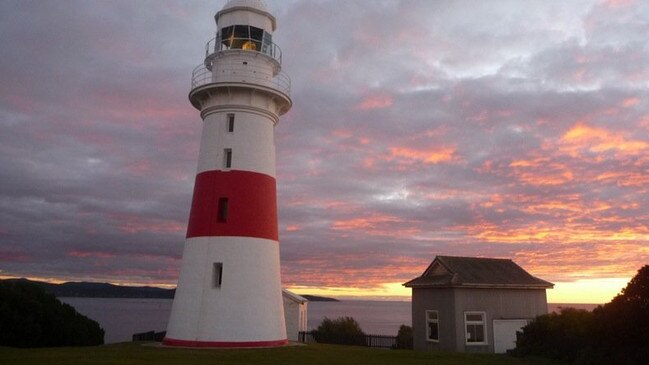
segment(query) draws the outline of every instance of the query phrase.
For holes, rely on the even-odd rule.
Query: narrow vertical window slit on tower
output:
[[[232,149],[228,148],[226,149],[224,149],[224,167],[227,168],[231,168],[232,164]]]
[[[218,262],[213,264],[213,287],[218,288],[220,288],[222,284],[223,264],[223,263]]]
[[[228,198],[219,198],[218,205],[218,214],[217,218],[218,222],[225,222],[227,221],[228,213]]]
[[[234,126],[235,114],[227,114],[227,128],[230,133],[234,131]]]

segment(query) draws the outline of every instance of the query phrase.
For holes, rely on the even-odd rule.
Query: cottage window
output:
[[[469,345],[482,345],[487,344],[486,335],[486,319],[485,321],[486,313],[484,312],[465,312],[464,315],[465,322],[466,344]]]
[[[438,311],[434,310],[426,310],[426,340],[434,342],[439,342],[439,318]]]

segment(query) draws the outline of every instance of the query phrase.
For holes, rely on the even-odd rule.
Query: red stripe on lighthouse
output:
[[[187,238],[203,236],[238,236],[263,238],[278,241],[276,189],[276,182],[274,178],[268,175],[249,171],[205,171],[196,176],[194,191],[187,232]],[[219,201],[227,198],[227,216],[225,220],[219,218]]]

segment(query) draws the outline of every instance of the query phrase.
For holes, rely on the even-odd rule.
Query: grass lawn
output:
[[[72,365],[113,364],[117,365],[140,364],[162,365],[169,364],[197,365],[214,364],[345,364],[357,365],[370,364],[421,364],[454,365],[472,364],[517,365],[555,365],[560,363],[542,359],[521,359],[500,355],[456,354],[458,353],[427,353],[408,350],[387,350],[358,347],[317,344],[267,349],[241,350],[237,349],[221,350],[163,348],[139,343],[122,343],[93,347],[44,348],[40,349],[20,349],[0,347],[0,364],[19,364],[50,365],[59,364]]]

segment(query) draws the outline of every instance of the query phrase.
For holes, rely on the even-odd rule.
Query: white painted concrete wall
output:
[[[281,293],[279,254],[278,242],[258,238],[236,237],[196,237],[187,239],[184,251],[180,277],[167,330],[167,338],[191,341],[220,342],[232,342],[269,341],[285,339],[286,334]],[[213,265],[216,261],[223,263],[223,274],[221,288],[215,288],[213,284]]]
[[[289,341],[297,341],[299,340],[298,336],[299,332],[307,331],[307,310],[308,302],[299,302],[294,300],[287,295],[283,295],[283,302],[287,336]]]

